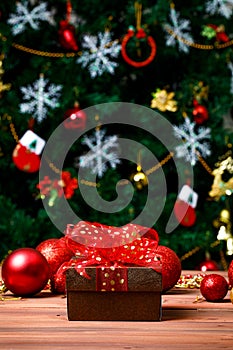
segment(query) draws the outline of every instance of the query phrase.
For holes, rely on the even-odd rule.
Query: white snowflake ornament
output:
[[[196,164],[199,154],[205,157],[211,155],[209,144],[203,140],[210,138],[210,128],[199,127],[198,132],[195,132],[194,127],[195,129],[196,124],[195,122],[191,123],[189,118],[186,116],[184,124],[179,127],[173,125],[174,135],[179,139],[181,139],[183,143],[175,148],[176,152],[176,156],[179,158],[184,158],[191,163],[192,167]]]
[[[223,16],[228,19],[231,17],[233,10],[233,0],[211,0],[206,2],[206,12],[212,15],[215,14],[219,14]]]
[[[60,92],[63,86],[52,84],[48,85],[48,79],[44,79],[44,75],[42,73],[38,80],[34,82],[33,86],[21,87],[20,91],[24,94],[23,98],[26,102],[20,104],[20,109],[21,113],[28,113],[32,114],[35,119],[36,117],[39,123],[45,118],[47,111],[49,107],[53,109],[59,106],[58,101],[59,96],[60,98]]]
[[[186,42],[191,43],[193,43],[193,39],[191,35],[187,32],[190,31],[190,21],[186,19],[181,19],[179,18],[180,14],[173,8],[171,8],[170,13],[170,17],[172,24],[173,25],[167,24],[163,28],[168,32],[166,38],[166,45],[169,46],[175,46],[175,45],[178,40],[178,46],[180,51],[187,53],[189,52],[189,47],[186,43]]]
[[[87,154],[79,158],[79,166],[84,167],[91,168],[91,173],[99,175],[97,176],[102,177],[104,173],[107,169],[107,162],[111,168],[115,169],[116,165],[120,163],[120,160],[116,157],[118,156],[114,149],[118,149],[117,137],[116,135],[110,136],[105,137],[106,131],[97,129],[94,134],[94,136],[89,137],[85,136],[82,143],[88,146],[90,150]]]
[[[54,23],[52,12],[47,11],[47,3],[43,2],[41,3],[30,11],[28,7],[29,5],[27,0],[22,1],[24,2],[17,2],[16,5],[16,13],[10,14],[10,17],[7,22],[9,24],[12,26],[12,31],[13,35],[16,35],[22,33],[26,28],[26,24],[29,24],[32,29],[37,30],[39,29],[39,22],[42,21],[46,21],[51,24],[55,24]]]
[[[115,68],[119,65],[115,61],[109,60],[117,57],[121,49],[121,45],[119,45],[117,40],[111,41],[111,35],[109,31],[105,31],[104,33],[98,33],[97,38],[96,36],[84,35],[82,47],[88,50],[83,50],[80,58],[78,58],[77,63],[79,63],[84,67],[88,67],[91,77],[94,78],[99,75],[100,77],[105,71],[113,75]]]

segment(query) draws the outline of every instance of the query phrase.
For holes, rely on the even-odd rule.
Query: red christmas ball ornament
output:
[[[13,152],[12,159],[17,168],[23,171],[31,173],[36,172],[39,170],[40,164],[40,157],[35,153],[31,151],[31,150],[19,143],[18,143]]]
[[[186,202],[185,202],[181,200],[177,200],[174,206],[174,212],[177,219],[180,224],[181,225],[187,227],[193,226],[196,220],[196,216],[195,209]]]
[[[210,271],[218,271],[219,269],[219,268],[216,262],[212,260],[207,260],[203,262],[198,266],[198,268],[197,269],[203,272]]]
[[[233,288],[233,260],[232,260],[229,266],[228,271],[229,285],[230,283],[231,288]]]
[[[75,37],[75,30],[74,26],[67,22],[67,20],[61,20],[60,23],[60,25],[58,33],[59,37],[59,41],[62,47],[67,50],[78,51],[78,46]]]
[[[201,105],[196,101],[198,100],[194,100],[193,102],[194,108],[192,113],[194,118],[194,120],[196,123],[197,124],[203,124],[209,118],[209,114],[207,108],[205,106]]]
[[[170,289],[176,284],[179,279],[181,275],[181,264],[180,260],[175,252],[171,249],[165,246],[161,246],[159,245],[156,251],[156,255],[161,258],[162,266],[162,276],[163,292],[165,292]]]
[[[86,121],[87,117],[84,111],[80,109],[79,105],[76,101],[73,108],[67,110],[64,115],[64,119],[65,119],[63,123],[65,128],[68,129],[77,129],[84,130],[84,129],[86,125]]]
[[[65,273],[60,274],[62,273],[57,274],[57,273],[53,275],[50,280],[51,289],[52,293],[59,294],[65,294],[66,290],[66,277]]]
[[[222,300],[226,295],[228,291],[229,286],[228,283],[224,277],[218,274],[210,274],[205,276],[201,282],[200,289],[200,291],[202,295],[207,301],[211,301],[213,302]]]
[[[59,239],[58,238],[54,238],[48,239],[40,243],[36,248],[46,259],[48,263],[50,271],[50,279],[55,274],[57,270],[64,262],[69,261],[74,254],[73,253],[68,247],[66,243],[65,237],[63,237]]]
[[[2,279],[7,289],[11,291],[14,294],[20,296],[31,296],[36,294],[42,290],[46,285],[49,278],[49,266],[46,259],[40,252],[35,249],[31,248],[19,248],[8,255],[4,261],[2,267]]]

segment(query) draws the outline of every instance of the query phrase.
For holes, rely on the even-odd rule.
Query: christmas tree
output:
[[[146,205],[148,194],[153,193],[153,203],[148,210],[148,227],[157,214],[153,227],[159,232],[160,244],[172,248],[181,259],[183,268],[194,269],[209,256],[218,263],[219,268],[226,269],[233,253],[233,240],[231,230],[233,180],[232,140],[233,132],[232,109],[233,81],[233,34],[232,30],[233,0],[186,1],[180,0],[173,2],[161,0],[124,1],[110,2],[105,0],[78,2],[66,0],[46,1],[22,0],[18,2],[2,2],[0,6],[0,63],[0,209],[1,259],[11,250],[25,246],[34,247],[44,239],[63,236],[62,230],[53,223],[59,218],[65,224],[72,223],[63,210],[65,202],[80,219],[115,226],[121,226],[132,221],[140,215]],[[171,126],[167,138],[177,140],[169,150],[157,137],[160,133],[159,126],[156,131],[149,125],[152,112],[162,124]],[[114,118],[122,104],[130,107],[130,111],[137,116],[137,124],[127,127]],[[131,141],[124,144],[129,154],[127,159],[120,159],[119,147],[121,137]],[[168,233],[167,224],[172,212],[177,226]],[[97,198],[95,205],[86,202],[87,198]],[[54,134],[58,137],[56,143],[48,142]],[[70,146],[65,154],[66,142],[62,140],[68,139]],[[147,148],[157,161],[151,162]],[[113,206],[119,196],[118,203],[122,210]],[[136,126],[149,123],[144,130]],[[107,200],[111,211],[104,210]],[[160,189],[166,181],[166,193]],[[98,203],[98,196],[102,198],[103,205]],[[38,170],[43,160],[42,170]]]

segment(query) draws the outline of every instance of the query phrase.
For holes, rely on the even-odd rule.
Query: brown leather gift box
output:
[[[153,269],[145,267],[127,267],[115,268],[88,267],[84,269],[90,278],[83,277],[73,268],[69,268],[66,272],[67,308],[68,319],[71,321],[160,321],[162,314],[161,298],[162,290],[162,278],[161,271],[158,272]],[[117,281],[123,284],[123,290],[118,290],[114,288]],[[121,275],[126,276],[127,283],[126,285]],[[98,282],[99,274],[104,277]]]

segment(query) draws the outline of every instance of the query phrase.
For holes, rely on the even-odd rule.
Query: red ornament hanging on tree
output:
[[[203,272],[210,271],[218,271],[219,269],[219,268],[217,264],[214,260],[207,259],[207,260],[199,264],[201,265],[198,266],[198,270],[199,270]]]
[[[207,108],[203,105],[199,104],[197,100],[195,98],[193,102],[194,108],[192,114],[193,114],[194,120],[196,123],[197,124],[203,124],[209,118],[209,114]]]
[[[49,266],[44,256],[38,251],[32,248],[19,248],[8,255],[4,261],[2,267],[2,278],[6,288],[10,290],[14,294],[20,296],[31,296],[41,291],[46,285],[48,281],[49,277]]]
[[[69,1],[67,1],[67,8],[66,19],[60,21],[60,25],[58,33],[59,37],[59,41],[62,47],[67,50],[78,51],[78,47],[75,36],[75,29],[73,25],[69,23],[70,21],[70,17],[72,10],[71,2]]]
[[[80,109],[79,104],[78,102],[75,102],[74,107],[71,109],[69,109],[65,112],[64,117],[65,120],[64,120],[63,124],[66,129],[77,129],[84,130],[86,125],[86,121],[87,117],[84,111]]]

